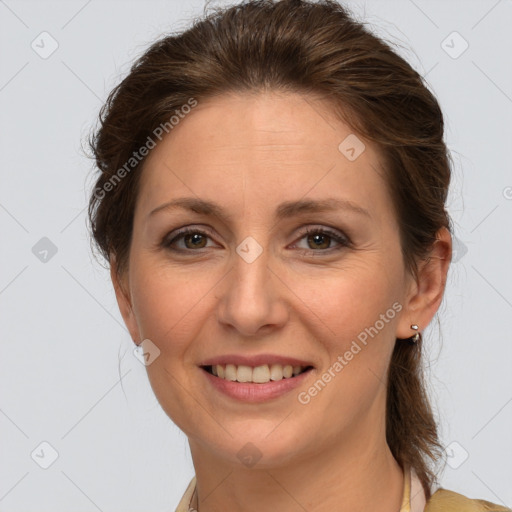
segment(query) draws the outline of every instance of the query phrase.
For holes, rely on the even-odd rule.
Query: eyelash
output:
[[[308,256],[313,255],[316,253],[329,253],[340,250],[346,247],[350,247],[351,243],[348,237],[341,235],[334,231],[324,228],[307,228],[300,236],[299,241],[308,235],[317,234],[326,235],[341,245],[339,247],[322,250],[315,250],[299,249],[300,254]],[[180,253],[189,252],[200,252],[201,250],[207,248],[201,248],[196,251],[192,249],[176,249],[171,247],[175,242],[187,235],[192,234],[198,234],[210,238],[209,233],[200,230],[196,228],[184,228],[178,232],[170,241],[166,236],[160,245],[166,249],[171,251]]]

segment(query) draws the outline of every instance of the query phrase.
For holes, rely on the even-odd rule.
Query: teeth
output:
[[[247,382],[251,380],[252,380],[252,370],[250,367],[241,365],[237,367],[237,374],[236,372],[238,382]]]
[[[269,382],[270,378],[270,373],[268,365],[264,365],[256,367],[252,370],[252,382],[259,383],[264,383]]]
[[[284,376],[284,368],[282,365],[274,364],[270,366],[270,380],[276,381],[277,380],[281,380]]]
[[[293,371],[293,366],[289,365],[287,365],[282,368],[282,374],[284,378],[288,378],[292,377]]]
[[[226,380],[235,381],[237,380],[237,369],[235,365],[229,364],[225,366],[225,375],[224,377]],[[217,369],[219,366],[221,365],[217,365]]]
[[[286,378],[290,378],[301,373],[307,367],[275,364],[269,365],[264,365],[253,367],[242,365],[237,366],[232,364],[226,365],[214,365],[211,367],[213,375],[215,375],[226,380],[242,382],[261,383],[266,383],[272,381],[277,381]]]

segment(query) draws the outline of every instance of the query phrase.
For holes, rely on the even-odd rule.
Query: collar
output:
[[[402,504],[399,512],[423,512],[426,504],[426,498],[424,490],[420,480],[415,471],[411,466],[404,471],[404,488]]]

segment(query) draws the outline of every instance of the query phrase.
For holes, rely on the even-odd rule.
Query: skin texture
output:
[[[385,442],[385,376],[396,338],[406,338],[414,334],[409,325],[416,323],[422,332],[440,307],[451,253],[451,235],[443,228],[427,263],[421,265],[418,282],[405,272],[400,246],[397,221],[376,150],[368,141],[362,155],[351,162],[337,147],[353,131],[332,115],[332,106],[322,100],[293,93],[229,94],[199,103],[147,157],[135,212],[129,269],[118,282],[112,259],[112,277],[120,310],[135,343],[150,339],[161,353],[147,369],[152,388],[166,413],[188,437],[197,478],[199,512],[277,510],[282,512],[331,510],[396,512],[401,507],[403,474]],[[251,355],[273,353],[310,361],[316,368],[300,388],[263,404],[243,403],[220,394],[208,382],[198,365],[210,357],[232,353]],[[374,325],[396,302],[402,306],[347,365],[307,404],[300,404],[296,395],[307,389],[346,352],[364,329]],[[349,200],[368,211],[369,217],[346,210],[303,214],[279,221],[273,215],[280,202],[304,199],[320,200],[329,197]],[[230,216],[225,219],[181,210],[163,210],[149,217],[151,210],[177,197],[194,197],[217,202]],[[264,249],[261,255],[249,264],[237,254],[236,247],[249,235]],[[203,239],[180,238],[172,244],[181,254],[160,245],[185,225],[206,233]],[[334,230],[351,241],[346,247],[329,237],[319,239],[302,233],[306,227]],[[250,441],[262,455],[257,464],[247,468],[236,454]]]

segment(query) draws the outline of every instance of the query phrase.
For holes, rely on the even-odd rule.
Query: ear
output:
[[[408,338],[416,332],[410,328],[411,324],[418,324],[418,332],[423,332],[434,316],[441,303],[444,293],[448,271],[452,256],[452,240],[449,230],[443,226],[436,235],[436,240],[427,258],[421,262],[418,268],[418,278],[414,279],[411,275],[408,293],[397,329],[396,338]]]
[[[124,322],[128,329],[132,339],[137,345],[140,343],[141,339],[135,315],[134,315],[127,271],[120,276],[118,273],[117,263],[114,255],[110,256],[110,275],[113,284],[118,305],[121,314],[123,318]]]

